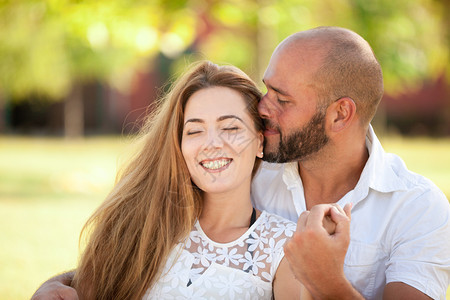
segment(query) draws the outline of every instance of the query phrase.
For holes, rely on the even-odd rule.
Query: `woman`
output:
[[[252,175],[258,167],[263,147],[262,124],[257,111],[257,104],[261,95],[254,83],[239,69],[228,66],[220,67],[209,62],[203,62],[193,67],[174,84],[172,89],[160,103],[142,131],[142,148],[125,169],[111,193],[89,220],[82,232],[89,233],[89,238],[75,275],[73,284],[82,299],[153,299],[182,297],[189,298],[263,299],[296,297],[300,296],[300,284],[292,275],[283,253],[283,244],[295,230],[295,224],[265,212],[254,211],[250,199],[250,186]]]

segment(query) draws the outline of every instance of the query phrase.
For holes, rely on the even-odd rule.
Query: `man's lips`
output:
[[[275,129],[270,128],[266,128],[264,131],[264,136],[268,136],[275,135],[279,134],[279,131]]]
[[[280,134],[279,130],[278,130],[276,125],[271,120],[267,119],[263,119],[264,125],[265,126],[264,135],[265,136],[277,135]]]

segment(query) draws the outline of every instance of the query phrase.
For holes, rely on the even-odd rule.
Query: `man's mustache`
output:
[[[263,119],[264,126],[265,128],[274,129],[278,131],[279,133],[280,131],[279,126],[275,124],[270,120],[266,119]]]

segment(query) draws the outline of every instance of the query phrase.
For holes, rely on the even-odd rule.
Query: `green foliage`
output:
[[[69,84],[69,76],[60,76],[67,73],[66,58],[61,50],[61,33],[55,25],[54,20],[45,16],[46,8],[43,3],[15,3],[4,4],[0,13],[0,74],[1,90],[20,96],[24,96],[32,91],[43,92],[53,96],[59,95],[65,91]]]
[[[127,79],[125,75],[142,65],[142,60],[146,60],[156,54],[160,48],[178,49],[177,55],[194,39],[193,29],[195,25],[192,15],[182,11],[170,13],[171,20],[161,18],[158,9],[150,2],[131,4],[125,1],[45,1],[19,0],[14,2],[0,3],[0,91],[16,98],[21,98],[34,93],[43,94],[56,99],[66,96],[74,83],[93,80],[122,84]]]
[[[353,29],[367,39],[372,46],[383,67],[387,91],[396,91],[407,87],[424,78],[433,78],[448,69],[450,59],[447,21],[443,12],[447,9],[445,2],[430,0],[400,1],[384,0],[326,0],[322,1],[306,0],[235,0],[213,1],[202,0],[152,1],[131,1],[119,0],[103,1],[18,0],[0,2],[0,92],[18,98],[34,93],[41,93],[57,99],[64,97],[75,82],[90,80],[104,81],[119,87],[126,87],[131,73],[159,53],[173,59],[186,60],[184,52],[200,37],[196,56],[238,65],[253,76],[260,77],[275,46],[288,35],[294,32],[322,25],[336,25]]]
[[[273,2],[271,5],[260,9],[272,11],[271,17],[262,20],[269,20],[268,25],[276,30],[279,40],[294,32],[317,26],[342,26],[353,30],[365,38],[371,45],[383,68],[386,90],[393,92],[402,90],[426,78],[435,78],[444,72],[448,66],[450,57],[449,50],[448,29],[441,13],[445,8],[442,3],[431,0],[418,0],[414,1],[402,0],[398,1],[384,0],[339,0],[312,1],[306,0],[285,0]]]

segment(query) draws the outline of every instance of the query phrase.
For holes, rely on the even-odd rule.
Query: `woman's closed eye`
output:
[[[200,133],[204,131],[203,130],[197,129],[191,129],[187,131],[186,130],[186,135],[190,136],[191,135],[195,135]]]
[[[223,128],[223,130],[228,131],[236,131],[240,129],[240,128],[236,126],[231,126],[233,127],[227,127]]]

